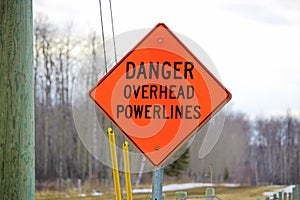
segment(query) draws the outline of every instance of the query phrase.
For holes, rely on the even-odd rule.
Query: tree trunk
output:
[[[33,37],[32,0],[15,1],[17,0],[0,0],[0,47],[1,51],[0,56],[1,67],[0,74],[1,79],[0,90],[0,170],[0,199],[34,199],[34,189],[35,185],[34,168],[34,95],[33,72]]]

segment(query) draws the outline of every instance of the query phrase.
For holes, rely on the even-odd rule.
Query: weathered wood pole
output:
[[[0,3],[0,93],[0,199],[29,200],[34,199],[35,178],[34,157],[34,94],[33,71],[33,28],[32,5],[32,0],[1,0]]]

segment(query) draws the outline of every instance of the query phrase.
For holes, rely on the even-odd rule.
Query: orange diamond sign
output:
[[[163,24],[158,24],[124,57],[97,83],[95,87],[90,90],[89,94],[95,103],[120,130],[126,137],[155,167],[159,167],[169,158],[199,129],[218,111],[231,99],[231,94],[216,78],[170,30]]]

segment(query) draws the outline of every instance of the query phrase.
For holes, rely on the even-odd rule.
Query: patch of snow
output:
[[[216,185],[209,183],[184,183],[182,184],[172,184],[164,186],[163,187],[163,191],[171,191],[184,190],[196,188],[201,187],[211,187]]]
[[[292,186],[289,186],[283,189],[282,191],[288,193],[292,193],[292,189],[296,186],[294,185],[290,185]]]
[[[86,194],[80,194],[79,197],[86,197]]]
[[[275,192],[263,192],[263,195],[266,197],[272,197]]]
[[[163,191],[166,192],[171,191],[175,191],[191,189],[202,187],[210,187],[217,186],[216,184],[206,183],[184,183],[182,184],[172,184],[163,186]],[[152,189],[144,188],[140,189],[135,189],[131,192],[134,193],[151,193],[152,191]],[[222,186],[227,187],[237,187],[241,185],[237,184],[222,184]]]
[[[152,191],[152,189],[149,189],[143,188],[141,189],[135,189],[131,192],[134,193],[136,194],[137,193],[151,193]]]
[[[226,187],[239,187],[240,185],[241,184],[229,183],[223,183],[225,184],[221,184],[221,186]]]
[[[94,192],[90,195],[95,196],[102,196],[104,194],[100,192]]]

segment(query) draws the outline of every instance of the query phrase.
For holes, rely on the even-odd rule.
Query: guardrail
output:
[[[265,200],[300,200],[300,184],[293,187],[292,192],[285,192],[279,191],[278,193],[274,193],[273,196],[269,197],[266,197]],[[262,199],[258,199],[256,200],[260,200]]]

